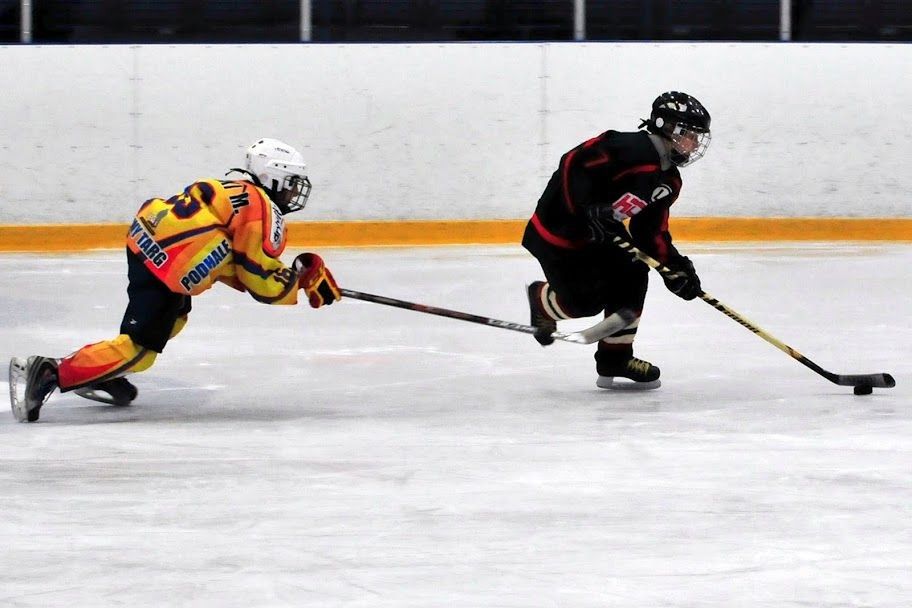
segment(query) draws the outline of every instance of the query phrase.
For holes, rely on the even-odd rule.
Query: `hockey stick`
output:
[[[405,301],[387,297],[346,289],[340,289],[341,294],[345,297],[440,316],[451,318],[534,335],[537,331],[535,327],[491,318],[458,311]],[[592,344],[626,327],[635,320],[636,316],[633,312],[627,309],[622,309],[593,326],[580,331],[571,333],[555,332],[550,335],[555,339],[580,344]]]
[[[894,379],[889,373],[861,374],[835,374],[824,369],[791,347],[779,340],[709,294],[702,290],[698,297],[713,307],[812,370],[835,384],[843,386],[852,386],[857,388],[856,394],[862,394],[871,393],[870,388],[892,388],[896,385]],[[636,259],[646,264],[664,276],[675,271],[641,251],[622,237],[615,235],[612,240],[616,245]]]

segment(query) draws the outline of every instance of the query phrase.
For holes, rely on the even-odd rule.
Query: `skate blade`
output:
[[[27,366],[27,360],[15,357],[10,360],[9,371],[9,386],[11,409],[16,421],[23,422],[27,421],[28,415],[25,397]]]
[[[599,376],[596,383],[597,387],[605,389],[614,390],[640,391],[658,389],[661,385],[661,380],[658,379],[650,382],[638,382],[623,378],[604,376]]]
[[[76,389],[73,392],[80,397],[109,405],[120,406],[125,406],[130,405],[131,400],[127,399],[118,399],[110,393],[102,389],[94,389],[87,387]]]

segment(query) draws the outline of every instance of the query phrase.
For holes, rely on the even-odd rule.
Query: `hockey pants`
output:
[[[87,345],[61,360],[58,371],[60,390],[64,392],[148,369],[169,340],[178,334],[186,323],[191,307],[191,297],[172,292],[146,268],[141,258],[127,249],[128,275],[129,282],[127,290],[129,301],[120,328],[120,335],[112,340]]]

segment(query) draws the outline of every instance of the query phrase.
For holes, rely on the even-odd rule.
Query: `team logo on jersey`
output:
[[[169,213],[169,210],[163,209],[153,216],[154,217],[146,218],[140,217],[138,218],[147,232],[152,235],[155,235],[158,226],[166,215]]]
[[[169,211],[167,209],[163,209],[156,214],[154,218],[150,219],[148,223],[151,228],[157,228],[163,218],[167,215]]]
[[[672,188],[665,184],[661,184],[653,190],[651,197],[651,201],[654,202],[659,201],[659,200],[671,195],[673,191]]]
[[[649,204],[642,199],[631,193],[627,192],[614,202],[612,206],[614,217],[617,221],[622,221],[635,215]]]
[[[214,249],[198,264],[187,273],[180,280],[180,284],[187,292],[191,292],[192,286],[200,284],[204,280],[229,256],[232,250],[230,244],[227,239],[224,239],[219,246]]]

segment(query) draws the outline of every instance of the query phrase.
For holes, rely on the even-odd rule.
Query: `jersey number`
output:
[[[185,192],[167,199],[166,203],[172,206],[171,212],[180,219],[189,219],[201,210],[201,205],[200,201],[190,196]]]

